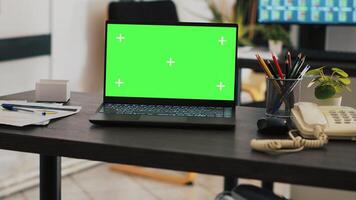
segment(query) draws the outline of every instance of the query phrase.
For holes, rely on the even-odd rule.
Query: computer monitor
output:
[[[258,23],[277,23],[300,24],[329,24],[327,25],[340,24],[344,25],[347,24],[356,24],[356,0],[259,0],[258,11]]]
[[[344,61],[356,61],[356,51],[343,48],[330,49],[328,44],[340,44],[340,37],[334,37],[330,35],[331,31],[337,26],[347,32],[356,24],[356,0],[258,0],[258,14],[257,21],[261,24],[277,24],[284,25],[284,27],[289,27],[289,25],[295,25],[297,37],[294,48],[298,51],[301,51],[307,55],[309,59],[321,60]]]

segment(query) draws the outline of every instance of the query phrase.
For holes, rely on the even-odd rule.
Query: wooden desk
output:
[[[95,94],[73,93],[70,104],[83,106],[82,111],[74,116],[52,121],[48,126],[32,126],[20,128],[5,126],[0,126],[0,148],[11,150],[35,153],[40,154],[40,200],[60,200],[60,156],[145,166],[177,170],[192,171],[203,173],[234,177],[251,178],[265,180],[350,190],[356,190],[356,143],[348,142],[331,142],[325,149],[304,151],[299,153],[272,156],[252,151],[249,145],[250,140],[258,136],[256,130],[256,120],[264,115],[264,109],[241,107],[237,108],[237,120],[235,130],[192,129],[132,127],[102,127],[92,125],[88,120],[89,116],[93,114],[101,101],[101,97]],[[0,98],[4,99],[24,99],[31,100],[34,96],[34,92],[27,92]]]

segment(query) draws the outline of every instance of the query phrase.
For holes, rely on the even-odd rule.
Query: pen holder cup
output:
[[[286,119],[290,118],[291,110],[293,108],[294,104],[298,102],[300,98],[301,88],[301,84],[302,78],[298,79],[286,79],[266,78],[267,83],[266,108],[266,112],[265,114],[267,118],[273,117]]]

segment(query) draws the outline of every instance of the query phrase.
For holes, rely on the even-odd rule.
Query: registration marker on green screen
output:
[[[108,24],[107,31],[105,96],[110,97],[160,98],[181,99],[218,100],[234,100],[235,68],[237,27],[192,26],[188,25],[181,26],[173,25],[149,25],[127,24]]]

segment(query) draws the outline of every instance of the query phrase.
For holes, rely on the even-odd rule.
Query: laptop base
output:
[[[161,116],[137,115],[125,115],[107,114],[98,112],[88,120],[92,123],[99,125],[121,125],[119,126],[128,125],[148,126],[171,127],[189,127],[212,128],[233,128],[235,125],[235,117],[227,118],[216,118],[194,117],[183,117]]]

